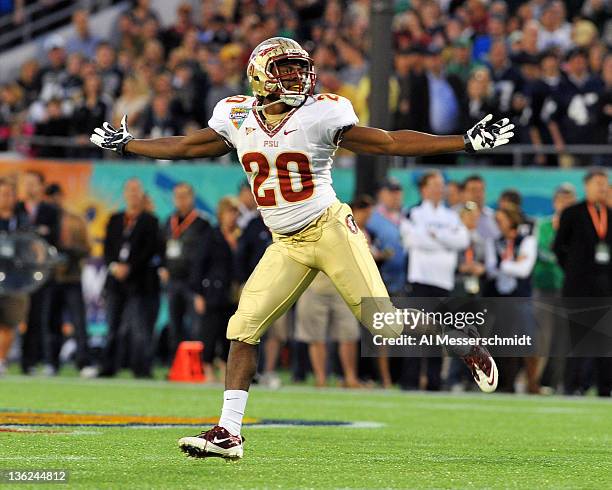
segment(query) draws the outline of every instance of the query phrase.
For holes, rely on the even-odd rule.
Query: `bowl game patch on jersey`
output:
[[[240,129],[241,126],[248,116],[251,109],[246,107],[236,106],[231,108],[230,112],[229,117],[232,123],[236,129]]]

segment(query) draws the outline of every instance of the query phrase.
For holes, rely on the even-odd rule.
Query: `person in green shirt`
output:
[[[476,69],[485,67],[485,65],[475,61],[472,56],[471,49],[471,41],[467,38],[460,38],[454,42],[449,50],[449,58],[447,68],[447,73],[458,76],[466,85],[470,77]]]
[[[563,210],[576,202],[576,191],[572,184],[566,183],[560,185],[555,191],[553,197],[554,215],[538,220],[536,233],[538,246],[538,257],[532,278],[535,291],[534,296],[538,302],[549,304],[560,296],[560,292],[563,282],[563,272],[551,247],[554,242],[559,223],[559,218]],[[538,344],[542,353],[551,352],[553,358],[541,357],[538,369],[538,377],[541,373],[541,385],[554,388],[562,382],[563,377],[564,359],[554,356],[563,341],[559,336],[553,336],[553,330],[558,316],[549,308],[536,308],[535,312],[539,328]]]

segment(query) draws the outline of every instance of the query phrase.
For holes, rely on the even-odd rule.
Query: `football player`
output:
[[[316,78],[311,57],[296,41],[276,36],[263,42],[255,48],[249,59],[247,74],[254,96],[237,95],[222,100],[216,105],[208,126],[191,135],[150,139],[134,139],[129,132],[125,115],[118,130],[106,122],[91,135],[91,142],[105,149],[159,159],[183,159],[221,156],[235,149],[246,173],[263,219],[273,234],[273,241],[245,285],[236,312],[229,321],[227,333],[231,346],[227,367],[223,407],[218,425],[196,436],[179,439],[179,447],[191,456],[242,458],[244,438],[240,434],[250,385],[256,368],[257,344],[269,325],[287,311],[320,271],[328,275],[357,318],[372,331],[389,337],[400,336],[404,324],[390,324],[379,330],[373,329],[371,312],[362,311],[362,298],[374,298],[374,311],[383,312],[395,311],[371,254],[366,239],[355,223],[349,206],[338,201],[332,185],[331,170],[334,152],[340,147],[359,153],[398,155],[427,155],[465,150],[470,152],[493,148],[508,143],[514,126],[506,118],[492,124],[490,114],[463,135],[439,136],[407,130],[389,131],[361,126],[348,99],[332,94],[314,94]],[[491,356],[484,347],[473,346],[456,353],[466,362],[480,388],[486,392],[494,391],[497,385],[497,369]],[[452,329],[460,336],[469,334]]]

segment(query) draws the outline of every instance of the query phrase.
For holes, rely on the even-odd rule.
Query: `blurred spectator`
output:
[[[227,44],[231,39],[231,33],[228,31],[227,26],[228,22],[224,16],[218,13],[213,13],[212,17],[205,17],[206,9],[203,9],[203,16],[198,37],[199,42],[206,44],[211,44],[220,45]],[[270,36],[263,36],[262,40]],[[275,31],[272,35],[276,34]],[[259,40],[256,44],[260,42]]]
[[[498,209],[509,209],[517,212],[520,214],[522,221],[518,229],[519,233],[523,235],[530,235],[534,234],[535,225],[535,221],[527,216],[525,214],[522,208],[522,195],[515,189],[505,189],[500,195],[498,199]]]
[[[64,39],[59,34],[53,34],[44,41],[44,48],[47,54],[48,64],[40,71],[40,98],[47,101],[53,97],[63,97],[63,87],[65,82],[68,77],[65,67],[66,56]]]
[[[240,230],[245,230],[251,220],[260,217],[254,197],[249,183],[246,179],[240,183],[238,195],[239,215],[237,223]]]
[[[68,99],[76,100],[80,98],[82,94],[83,83],[82,72],[83,72],[84,58],[80,53],[73,53],[68,56],[66,67],[66,71],[68,76],[64,86],[65,88],[65,97]]]
[[[147,87],[143,86],[137,78],[130,76],[123,80],[121,96],[117,99],[113,109],[113,113],[112,120],[115,127],[119,127],[122,116],[128,114],[130,124],[138,128],[142,113],[145,109],[149,101],[149,91]]]
[[[469,244],[465,250],[460,253],[459,263],[457,270],[459,275],[456,281],[456,290],[459,289],[458,294],[462,296],[469,295],[479,295],[481,292],[481,280],[485,271],[485,254],[487,241],[478,232],[478,225],[480,218],[481,212],[476,203],[468,201],[459,209],[459,214],[462,222],[469,234]]]
[[[597,110],[597,117],[598,121],[597,128],[597,142],[603,144],[612,144],[612,53],[608,53],[604,59],[602,70],[602,76],[605,87],[598,101]],[[603,164],[610,164],[610,155],[601,155],[598,160]]]
[[[226,337],[227,324],[236,307],[237,300],[235,286],[235,254],[237,250],[239,230],[237,223],[239,212],[238,201],[233,197],[228,196],[220,200],[217,207],[218,226],[214,227],[210,237],[210,242],[206,247],[202,247],[198,262],[192,271],[191,282],[194,293],[194,309],[201,317],[200,337],[204,343],[203,363],[207,380],[213,382],[217,380],[213,367],[213,362],[216,358],[220,360],[221,380],[224,376],[224,369],[229,349],[229,342]]]
[[[407,221],[403,223],[400,229],[404,245],[408,252],[408,282],[410,283],[411,295],[416,298],[437,297],[448,297],[454,288],[455,274],[458,258],[458,253],[469,246],[469,234],[456,212],[446,207],[443,201],[444,195],[444,179],[438,171],[430,171],[423,174],[419,181],[419,189],[422,199],[421,203],[410,210]],[[403,389],[417,389],[419,385],[421,358],[404,358],[401,384]],[[427,362],[427,389],[433,391],[441,390],[441,357],[428,357]]]
[[[375,208],[375,201],[368,195],[359,195],[350,204],[357,227],[362,231],[368,242],[373,257],[379,269],[387,260],[393,256],[393,249],[382,249],[379,241],[375,233],[367,227]],[[380,345],[376,359],[376,366],[371,366],[371,359],[361,357],[359,364],[359,376],[375,380],[377,376],[384,389],[392,387],[392,380],[386,347]],[[371,342],[371,333],[362,328],[360,331],[362,339],[367,339],[366,341]]]
[[[57,246],[60,234],[60,217],[56,207],[43,201],[45,180],[43,173],[33,170],[28,170],[23,175],[23,182],[24,200],[18,203],[16,207],[16,213],[23,214],[27,217],[30,228],[42,237],[52,246]],[[41,360],[44,353],[43,349],[44,321],[44,305],[53,285],[53,278],[47,284],[39,289],[30,296],[30,307],[27,322],[27,328],[22,338],[22,346],[21,367],[23,374],[32,374],[35,366]]]
[[[472,201],[466,201],[458,210],[462,222],[469,234],[469,246],[459,254],[457,273],[453,295],[460,297],[478,297],[482,295],[484,277],[486,270],[485,266],[487,242],[478,232],[478,228],[481,212],[477,204]],[[447,383],[452,392],[464,392],[467,382],[471,380],[471,375],[462,360],[452,356],[450,362]],[[471,303],[466,303],[465,308],[469,308]]]
[[[466,107],[465,88],[459,78],[453,75],[446,75],[442,55],[439,48],[431,47],[428,52],[425,60],[426,70],[426,76],[418,79],[420,83],[415,82],[412,89],[423,101],[425,113],[428,115],[426,127],[414,129],[443,135],[448,134],[454,134],[465,126],[464,117],[467,111]],[[436,164],[447,163],[452,163],[456,162],[456,156],[452,154],[435,156]],[[424,157],[422,162],[432,162],[431,157]]]
[[[588,69],[586,52],[580,49],[574,49],[568,53],[566,65],[566,76],[563,80],[554,100],[555,108],[554,112],[551,116],[550,128],[552,137],[558,151],[564,152],[566,144],[582,144],[595,143],[598,134],[597,125],[597,111],[598,101],[603,92],[603,84],[600,78],[589,74]],[[578,159],[580,163],[585,164],[589,162],[589,158],[584,156]]]
[[[108,329],[106,344],[103,355],[100,376],[114,376],[120,367],[122,358],[125,354],[126,335],[129,339],[129,365],[136,377],[151,377],[154,320],[150,310],[155,307],[156,285],[150,282],[149,268],[152,258],[157,253],[159,228],[157,218],[144,209],[144,193],[141,182],[134,178],[127,181],[124,186],[125,210],[112,215],[108,221],[104,243],[104,257],[108,270],[105,295]]]
[[[0,151],[8,151],[11,137],[15,132],[13,127],[17,122],[19,116],[24,109],[25,105],[24,103],[23,92],[17,83],[0,86]]]
[[[25,104],[29,105],[36,100],[40,91],[41,85],[40,86],[41,81],[39,75],[39,65],[37,61],[33,60],[28,60],[21,66],[19,78],[17,79],[17,83],[23,91]]]
[[[368,231],[375,235],[380,249],[388,251],[388,258],[380,267],[382,278],[391,296],[400,296],[405,290],[407,256],[403,246],[400,231],[400,226],[403,220],[401,212],[403,204],[403,193],[401,185],[396,179],[390,178],[383,182],[378,193],[377,205],[367,225]]]
[[[173,195],[175,211],[168,219],[164,230],[165,240],[165,257],[164,266],[160,271],[161,277],[167,288],[169,315],[169,351],[173,359],[179,342],[195,338],[195,324],[193,316],[193,295],[189,281],[191,273],[196,264],[202,248],[210,245],[211,226],[195,207],[195,197],[193,188],[188,183],[179,183],[174,187]]]
[[[227,83],[225,70],[222,64],[217,61],[208,63],[207,67],[207,71],[209,78],[210,86],[205,100],[206,120],[210,119],[213,110],[216,103],[225,98],[236,94],[238,88]]]
[[[364,55],[357,46],[353,45],[344,39],[339,39],[336,44],[340,56],[345,66],[339,70],[338,75],[342,82],[354,86],[358,86],[362,79],[367,75],[369,67]]]
[[[101,41],[90,32],[89,21],[89,14],[87,10],[83,9],[79,9],[74,12],[72,18],[72,22],[75,35],[67,40],[66,46],[67,54],[78,53],[87,58],[91,59],[95,57],[97,44]]]
[[[64,192],[58,184],[50,184],[46,189],[45,193],[48,202],[56,207],[60,215],[60,230],[58,244],[58,251],[62,260],[55,271],[53,283],[49,287],[49,291],[45,298],[43,309],[45,348],[45,368],[48,374],[55,374],[60,368],[59,360],[63,337],[63,328],[67,314],[73,329],[73,336],[76,342],[76,367],[80,370],[90,366],[91,359],[89,353],[85,308],[82,290],[81,277],[83,266],[83,261],[89,256],[90,248],[87,232],[87,225],[83,218],[65,209],[64,204]]]
[[[523,83],[521,74],[519,70],[516,66],[512,64],[508,55],[506,44],[504,40],[497,40],[491,47],[489,55],[489,67],[492,79],[499,102],[498,109],[503,113],[508,112],[511,106],[512,98],[516,91],[521,89]]]
[[[150,4],[151,4],[150,0],[136,0],[134,7],[130,10],[129,14],[131,19],[134,24],[138,26],[142,26],[145,22],[151,19],[157,21],[159,21],[157,13],[151,8]]]
[[[540,29],[538,35],[538,50],[543,51],[553,48],[557,48],[564,52],[568,50],[572,44],[571,35],[571,26],[566,20],[566,11],[563,2],[556,0],[544,6],[540,19]]]
[[[101,78],[103,92],[113,99],[119,96],[122,83],[123,75],[117,67],[116,64],[116,52],[110,43],[106,42],[100,42],[97,46],[95,59],[97,72]]]
[[[531,114],[528,122],[530,141],[537,149],[541,144],[554,144],[549,127],[551,117],[555,109],[555,99],[559,98],[558,91],[562,82],[562,76],[559,57],[555,50],[547,50],[540,59],[541,77],[527,87],[531,105]],[[557,165],[557,155],[547,155],[536,153],[535,163],[539,165]]]
[[[297,303],[297,310],[296,339],[302,342],[307,343],[316,386],[323,387],[327,385],[327,351],[326,342],[330,341],[338,343],[338,350],[343,376],[343,385],[352,389],[361,386],[357,376],[357,343],[360,337],[359,326],[350,310],[327,275],[319,273],[299,299]]]
[[[163,42],[167,54],[180,45],[185,34],[192,29],[194,25],[192,17],[192,8],[190,4],[186,2],[179,4],[176,11],[176,22],[165,30],[162,35]]]
[[[207,113],[205,108],[202,103],[205,94],[205,90],[209,90],[207,80],[198,73],[196,73],[193,64],[181,63],[175,69],[173,74],[172,87],[176,93],[176,97],[174,102],[179,116],[186,121],[193,120],[197,121],[200,125],[205,125]],[[216,93],[221,96],[219,100],[229,95]],[[211,88],[209,94],[216,91]]]
[[[145,110],[143,114],[143,129],[142,127],[143,136],[147,138],[154,138],[178,135],[182,133],[182,126],[181,122],[177,116],[173,114],[170,107],[171,101],[167,95],[160,94],[153,97],[151,104]]]
[[[521,233],[520,228],[524,221],[522,214],[515,206],[511,205],[498,209],[495,216],[501,235],[498,239],[489,242],[486,253],[486,264],[487,274],[493,281],[493,289],[488,292],[488,296],[530,298],[532,294],[531,276],[537,257],[537,242],[534,235]],[[508,335],[519,333],[529,335],[532,339],[536,338],[535,323],[530,303],[526,302],[511,303],[511,308],[504,309],[505,314],[511,314],[512,318],[505,318],[503,325],[506,329],[504,333]],[[499,359],[500,372],[499,390],[509,392],[515,392],[515,380],[521,366],[521,359],[514,357],[504,357]],[[537,357],[526,357],[525,362],[528,381],[528,389],[530,393],[539,393],[537,370]],[[517,329],[512,331],[508,328]]]
[[[564,209],[576,202],[575,188],[570,184],[563,184],[555,190],[553,197],[553,204],[554,214],[550,217],[539,220],[537,225],[538,257],[533,274],[534,297],[546,305],[535,310],[536,317],[539,327],[538,352],[544,356],[538,367],[538,375],[542,374],[546,363],[548,372],[543,376],[542,385],[556,389],[562,381],[563,364],[562,360],[563,352],[560,344],[561,336],[555,328],[560,312],[554,311],[554,300],[559,298],[563,282],[563,272],[552,249],[559,223],[560,216]],[[551,357],[547,359],[545,354],[550,351]]]
[[[585,200],[566,208],[561,214],[553,248],[559,263],[565,273],[562,291],[562,296],[570,298],[574,297],[583,298],[610,297],[612,293],[612,268],[610,258],[610,248],[612,244],[612,230],[608,225],[612,209],[607,207],[606,202],[609,184],[607,173],[599,168],[587,173],[584,178],[585,190]],[[565,371],[565,394],[583,394],[590,384],[588,373],[589,359],[585,356],[589,353],[579,352],[583,357],[571,357],[567,359]],[[574,350],[588,330],[596,326],[600,318],[584,317],[589,314],[582,311],[578,313],[570,313],[568,320],[571,345]],[[610,397],[612,388],[612,358],[597,358],[593,360],[596,374],[596,383],[599,396]]]
[[[164,55],[165,57],[163,46],[160,42],[155,39],[147,41],[144,45],[143,51],[141,59],[152,69],[154,73],[159,73],[163,71],[164,67]]]
[[[465,85],[473,71],[481,65],[471,58],[471,44],[468,38],[458,38],[452,45],[452,55],[448,62],[447,69],[448,75],[456,75]]]
[[[63,114],[61,100],[53,98],[46,105],[46,116],[44,120],[35,125],[35,136],[45,137],[40,142],[34,145],[37,156],[42,157],[59,158],[63,158],[67,156],[67,150],[64,139],[70,135],[71,129],[71,120]]]
[[[463,183],[463,196],[465,201],[471,201],[476,203],[480,210],[480,216],[477,229],[481,237],[486,240],[499,237],[499,230],[496,223],[493,209],[486,205],[486,187],[483,178],[476,173],[467,177]]]
[[[448,181],[446,184],[446,189],[445,200],[447,207],[448,207],[457,211],[461,209],[464,203],[463,190],[463,183],[456,181]]]
[[[454,287],[454,275],[457,264],[457,252],[465,249],[470,244],[467,230],[462,224],[456,211],[446,207],[443,201],[444,193],[444,179],[438,171],[431,171],[424,174],[419,181],[419,190],[423,201],[409,211],[408,219],[401,228],[402,238],[409,255],[408,280],[411,285],[413,295],[417,297],[436,296],[448,296]]]
[[[5,374],[8,368],[8,357],[18,325],[25,321],[28,313],[29,299],[26,294],[0,295],[0,377]],[[21,210],[16,209],[17,198],[14,184],[8,180],[0,179],[0,234],[10,234],[20,230],[25,230],[29,227],[28,216]]]
[[[485,116],[498,110],[499,105],[489,73],[486,69],[483,68],[473,71],[467,82],[467,91],[469,118],[466,126],[472,126],[482,120]]]
[[[487,20],[486,29],[486,33],[475,36],[473,51],[475,59],[482,62],[485,61],[488,53],[492,52],[492,46],[500,42],[506,42],[506,20],[504,15],[490,15]]]
[[[112,105],[112,100],[107,95],[103,93],[102,80],[97,74],[87,76],[84,80],[83,91],[83,100],[76,106],[73,116],[74,131],[79,140],[86,142],[95,128],[101,127],[104,122],[108,120],[111,113]],[[85,148],[79,150],[79,155],[83,157],[102,157],[103,153],[97,149],[85,146]]]

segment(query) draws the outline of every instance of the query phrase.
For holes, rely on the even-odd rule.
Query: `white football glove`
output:
[[[494,115],[489,114],[468,131],[464,136],[465,148],[467,152],[474,152],[494,148],[508,143],[514,135],[512,131],[515,126],[511,124],[508,118],[504,118],[492,124],[488,124]]]
[[[123,115],[119,129],[116,129],[107,122],[103,123],[102,128],[96,128],[90,137],[90,141],[101,148],[114,151],[121,155],[124,155],[124,147],[130,140],[134,139],[133,135],[129,133],[127,126],[127,115]]]

